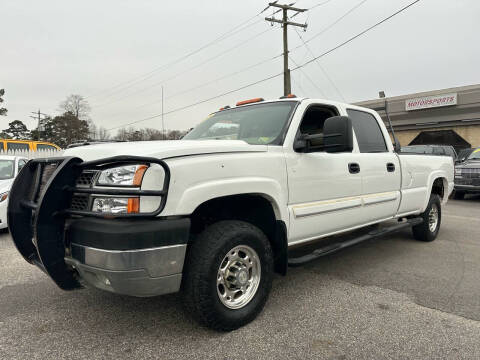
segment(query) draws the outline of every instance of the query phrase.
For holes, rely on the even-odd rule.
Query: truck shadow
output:
[[[4,287],[0,292],[0,307],[4,316],[24,316],[25,308],[38,312],[34,320],[22,329],[23,335],[42,336],[49,333],[62,331],[80,334],[94,343],[97,336],[128,339],[133,333],[135,337],[174,342],[180,347],[197,336],[215,338],[225,335],[199,326],[183,308],[181,294],[176,294],[152,298],[136,298],[118,295],[90,288],[69,292],[65,292],[57,288],[46,276],[44,280],[31,284],[21,284]],[[397,283],[399,276],[407,282],[416,282],[420,287],[432,281],[430,275],[424,274],[419,270],[418,265],[430,261],[433,265],[429,271],[435,272],[437,267],[444,264],[437,264],[438,260],[433,259],[425,260],[425,254],[430,253],[435,243],[421,243],[413,240],[410,231],[406,230],[389,237],[375,239],[316,260],[301,267],[290,270],[286,277],[275,276],[271,299],[259,319],[250,326],[259,326],[266,313],[271,315],[288,307],[285,296],[292,298],[298,297],[296,286],[304,287],[306,283],[320,281],[319,276],[347,281],[352,283],[407,290],[402,287],[403,282]],[[295,308],[295,303],[291,301],[291,306]]]

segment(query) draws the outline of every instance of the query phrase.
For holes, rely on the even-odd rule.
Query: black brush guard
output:
[[[65,290],[70,290],[81,287],[74,270],[67,266],[64,260],[67,247],[65,241],[65,225],[66,219],[72,216],[89,216],[107,218],[145,218],[157,216],[165,206],[170,178],[170,170],[164,161],[154,158],[127,156],[117,156],[84,163],[80,158],[70,157],[37,159],[29,161],[22,169],[12,185],[10,195],[7,215],[10,232],[16,247],[26,261],[36,265],[52,278],[59,287]],[[162,190],[157,191],[120,187],[96,188],[75,187],[76,181],[84,170],[103,170],[109,168],[135,164],[159,164],[164,170],[165,176]],[[159,206],[154,212],[131,214],[105,214],[84,210],[69,210],[72,198],[74,193],[86,193],[100,195],[109,195],[162,196]]]

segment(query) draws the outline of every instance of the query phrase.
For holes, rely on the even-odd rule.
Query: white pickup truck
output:
[[[182,140],[101,144],[67,149],[63,158],[35,159],[26,164],[15,181],[10,196],[8,219],[12,237],[19,251],[27,261],[40,267],[62,289],[69,290],[88,285],[116,293],[137,296],[152,296],[182,291],[187,309],[201,323],[217,330],[232,330],[252,321],[262,309],[270,292],[273,273],[285,274],[289,265],[297,265],[353,244],[405,227],[412,227],[414,237],[421,241],[433,241],[437,236],[441,221],[441,205],[446,202],[454,186],[454,168],[451,156],[397,155],[382,120],[376,112],[369,109],[331,101],[289,97],[270,101],[259,99],[241,102],[211,114]],[[397,218],[393,225],[379,227],[365,235],[335,242],[318,240]],[[289,249],[317,241],[318,249],[312,253],[295,258],[289,257]]]

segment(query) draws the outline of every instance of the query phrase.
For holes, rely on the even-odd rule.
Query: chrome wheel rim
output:
[[[217,289],[217,293],[222,304],[231,309],[238,309],[247,305],[252,299],[256,293],[261,279],[261,267],[260,260],[255,250],[248,246],[244,245],[240,245],[233,248],[225,255],[218,269],[216,283]]]
[[[432,204],[428,217],[428,221],[429,227],[430,232],[434,233],[436,230],[438,222],[439,215],[438,208],[436,204]]]

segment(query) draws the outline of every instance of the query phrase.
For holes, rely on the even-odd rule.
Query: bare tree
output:
[[[89,116],[91,109],[88,101],[83,98],[83,96],[77,94],[73,94],[68,96],[66,100],[60,103],[60,110],[64,113],[68,112],[74,115],[77,119],[82,120],[89,121]]]
[[[4,96],[5,92],[5,90],[4,89],[0,89],[0,105],[4,101],[2,97]],[[8,110],[5,108],[0,108],[0,115],[6,115]]]

